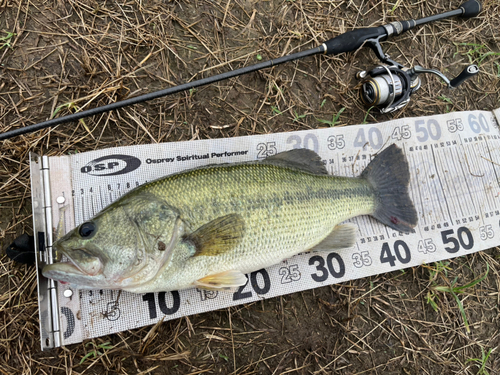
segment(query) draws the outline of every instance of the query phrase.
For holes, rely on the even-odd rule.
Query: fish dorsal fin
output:
[[[262,163],[275,165],[277,166],[297,169],[306,172],[321,175],[326,175],[328,173],[319,155],[314,151],[307,149],[292,149],[269,157],[262,161]]]
[[[337,225],[331,233],[321,242],[311,249],[311,251],[317,251],[337,249],[348,248],[352,247],[356,241],[356,236],[357,226],[353,224],[345,224],[341,225]]]
[[[240,286],[245,285],[248,281],[245,275],[241,271],[235,270],[231,270],[216,274],[207,276],[194,282],[194,285],[199,288],[211,290],[234,289]]]
[[[192,233],[186,236],[184,240],[193,244],[196,250],[193,256],[215,256],[232,250],[239,244],[245,231],[244,219],[238,214],[230,214],[225,216],[217,218],[202,226]]]

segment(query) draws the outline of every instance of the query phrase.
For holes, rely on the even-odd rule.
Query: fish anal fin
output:
[[[348,224],[337,225],[331,233],[322,241],[311,249],[311,251],[317,251],[337,249],[348,248],[352,247],[356,243],[356,238],[357,226],[353,224],[347,223]]]
[[[194,282],[194,286],[202,289],[215,290],[231,290],[246,284],[248,280],[246,276],[241,271],[235,270],[230,270],[224,272],[207,276]]]
[[[225,216],[217,218],[202,226],[192,233],[184,237],[184,240],[193,244],[196,250],[193,256],[214,256],[222,254],[232,250],[239,244],[245,231],[244,219],[238,214],[230,214]]]

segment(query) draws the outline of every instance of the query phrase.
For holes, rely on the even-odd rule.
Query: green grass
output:
[[[451,99],[445,96],[438,96],[438,100],[439,99],[447,103],[446,106],[446,113],[450,112],[450,108],[449,104],[453,105],[453,103]]]
[[[362,124],[366,124],[367,123],[367,119],[371,110],[374,108],[375,108],[375,106],[371,106],[370,109],[369,107],[364,117]]]
[[[81,359],[79,363],[80,365],[85,362],[88,358],[93,356],[95,358],[99,355],[103,355],[104,351],[107,350],[114,348],[110,344],[109,346],[110,342],[107,342],[97,345],[93,342],[90,342],[85,345],[86,348],[89,344],[93,345],[94,349],[89,352]],[[98,351],[103,349],[103,352]]]
[[[4,48],[5,47],[12,48],[11,44],[12,40],[13,37],[17,35],[16,33],[6,31],[2,31],[7,35],[3,37],[0,37],[0,50]]]
[[[220,353],[219,352],[219,357],[223,359],[227,362],[229,361],[229,358],[227,356]]]
[[[280,115],[283,113],[276,107],[274,106],[271,106],[272,111],[277,114]]]
[[[77,112],[81,109],[74,103],[76,102],[69,102],[56,107],[56,108],[52,114],[51,117],[51,119],[55,117],[57,113],[61,111],[62,109],[66,108],[70,111],[75,110],[73,111]]]
[[[332,116],[332,120],[328,120],[316,118],[316,120],[320,122],[321,123],[329,125],[331,127],[335,126],[339,119],[341,114],[345,111],[346,108],[344,107],[342,108],[341,108],[337,114]]]
[[[479,368],[477,375],[489,375],[489,373],[486,369],[486,363],[488,360],[490,356],[493,351],[494,350],[490,348],[486,354],[481,346],[482,358],[475,358],[469,359],[465,362],[476,362],[476,363]]]
[[[65,108],[69,110],[71,112],[75,112],[75,113],[80,111],[80,107],[79,107],[74,103],[76,102],[68,102],[57,107],[54,111],[51,116],[51,119],[55,117],[58,112]],[[80,119],[79,122],[86,130],[89,134],[92,134],[90,130],[83,119]]]
[[[453,297],[457,304],[466,328],[467,333],[470,333],[469,323],[468,322],[463,305],[458,295],[465,292],[466,289],[473,287],[484,280],[487,276],[489,271],[489,266],[487,263],[487,270],[483,276],[463,286],[456,286],[458,276],[451,282],[449,286],[443,286],[435,285],[435,281],[440,273],[443,272],[447,276],[447,272],[450,268],[447,267],[450,262],[436,262],[434,269],[431,269],[430,278],[431,283],[433,284],[427,294],[427,303],[431,305],[436,312],[437,312],[439,308],[435,299],[439,300],[438,294],[435,292],[450,293]]]
[[[300,120],[304,118],[308,115],[307,113],[305,114],[299,115],[294,109],[294,118],[292,122],[295,122]]]
[[[391,14],[394,13],[394,12],[398,7],[401,1],[402,0],[397,0],[394,6],[393,7],[390,11]]]
[[[493,56],[500,56],[500,53],[495,52],[491,51],[484,51],[488,47],[482,44],[470,43],[454,43],[457,49],[453,56],[454,58],[458,54],[464,54],[464,53],[459,52],[459,46],[465,47],[469,47],[466,53],[465,51],[465,55],[469,58],[469,62],[472,63],[475,61],[479,67],[483,61],[488,57]]]

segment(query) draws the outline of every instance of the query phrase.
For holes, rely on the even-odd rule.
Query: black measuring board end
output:
[[[29,265],[35,265],[35,257],[34,236],[30,236],[26,234],[22,234],[22,235],[16,238],[6,249],[6,254],[9,258],[18,263]]]

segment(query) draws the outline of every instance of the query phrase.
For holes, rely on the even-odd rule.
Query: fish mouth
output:
[[[58,280],[73,276],[85,276],[89,277],[96,276],[102,273],[103,269],[101,260],[99,258],[89,254],[85,249],[72,249],[71,252],[59,249],[57,258],[61,260],[55,263],[47,265],[42,269],[42,274],[46,277]],[[76,258],[84,259],[88,262],[79,262]],[[62,260],[63,256],[66,258]]]
[[[44,277],[58,281],[62,283],[71,283],[75,278],[87,277],[88,275],[84,273],[71,262],[69,261],[64,261],[46,265],[42,268],[42,273]]]
[[[45,277],[54,279],[59,280],[60,277],[64,275],[68,276],[71,275],[82,275],[87,276],[87,274],[83,272],[78,268],[70,261],[63,262],[59,262],[47,265],[43,267],[42,273]]]

